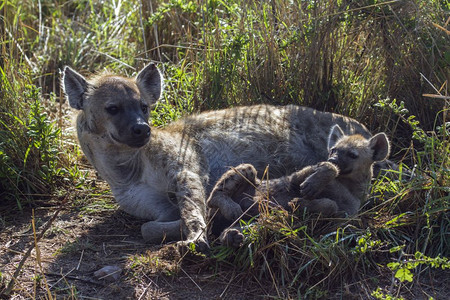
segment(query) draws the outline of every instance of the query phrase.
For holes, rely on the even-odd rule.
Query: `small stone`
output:
[[[106,266],[93,273],[94,277],[99,280],[105,280],[110,282],[117,281],[120,277],[122,270],[123,269],[117,266]]]

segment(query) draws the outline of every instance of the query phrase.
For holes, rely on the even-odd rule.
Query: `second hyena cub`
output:
[[[213,189],[207,202],[208,206],[213,210],[212,228],[216,234],[244,215],[251,217],[258,215],[258,204],[268,202],[270,207],[279,206],[289,210],[292,205],[313,213],[319,213],[325,216],[342,215],[353,215],[357,213],[362,202],[366,200],[368,189],[372,176],[372,166],[375,162],[385,160],[389,153],[389,142],[384,132],[367,139],[360,135],[345,135],[339,125],[334,125],[331,130],[328,141],[329,156],[328,161],[309,166],[288,176],[270,180],[258,180],[255,168],[250,164],[242,164],[225,173],[218,181]],[[223,244],[236,247],[242,242],[243,236],[237,229],[231,228],[223,231],[220,238]]]

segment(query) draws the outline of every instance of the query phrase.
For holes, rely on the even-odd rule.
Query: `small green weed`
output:
[[[413,281],[413,273],[410,271],[415,269],[419,266],[428,266],[433,268],[450,269],[450,262],[448,258],[438,256],[434,258],[428,257],[420,252],[416,252],[414,255],[414,259],[409,259],[403,260],[399,262],[392,262],[387,264],[387,267],[393,271],[395,271],[395,277],[402,282],[406,281],[411,282]]]
[[[406,300],[402,297],[398,297],[392,296],[388,294],[385,294],[379,286],[376,290],[371,293],[371,297],[372,295],[375,299],[382,300]]]

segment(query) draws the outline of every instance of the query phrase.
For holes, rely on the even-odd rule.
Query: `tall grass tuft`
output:
[[[74,179],[79,174],[76,167],[69,166],[67,157],[62,153],[61,130],[50,115],[50,108],[44,104],[54,104],[56,100],[54,94],[48,96],[46,101],[42,95],[42,89],[33,81],[36,64],[31,58],[31,50],[34,40],[29,40],[29,28],[22,26],[20,17],[24,14],[22,4],[15,4],[8,1],[1,5],[0,21],[1,25],[0,48],[1,53],[0,60],[0,163],[0,197],[4,203],[15,202],[19,208],[40,198],[46,198],[52,195],[54,191],[62,187],[64,179]],[[12,14],[13,9],[17,9],[17,14]]]
[[[191,63],[191,72],[201,75],[194,83],[198,96],[196,106],[199,110],[262,102],[270,102],[276,104],[296,103],[330,111],[334,111],[357,117],[373,127],[386,122],[372,114],[372,105],[387,96],[404,102],[412,114],[416,115],[427,130],[432,128],[436,113],[443,107],[442,102],[425,99],[420,94],[433,90],[421,77],[420,72],[434,82],[444,82],[446,77],[445,67],[450,63],[445,51],[448,38],[443,30],[429,30],[437,20],[445,21],[445,5],[437,1],[426,2],[420,1],[324,1],[296,2],[283,0],[267,1],[186,1],[170,0],[166,1],[151,1],[151,8],[144,5],[144,26],[146,34],[146,47],[153,58],[167,60],[176,63],[187,60]]]
[[[57,185],[57,178],[64,173],[61,162],[60,151],[60,130],[54,122],[52,122],[45,110],[40,95],[40,90],[30,83],[20,87],[6,78],[6,73],[15,70],[10,66],[6,66],[9,70],[2,68],[3,73],[2,84],[4,94],[0,103],[0,181],[1,199],[6,200],[15,200],[19,207],[37,197],[48,197]],[[12,103],[16,104],[12,107],[8,107]]]

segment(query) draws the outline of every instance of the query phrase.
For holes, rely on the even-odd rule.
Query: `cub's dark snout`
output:
[[[327,161],[335,165],[338,165],[338,161],[339,162],[337,157],[335,156],[331,156],[333,157],[329,157]]]
[[[343,164],[342,159],[342,152],[335,148],[332,148],[329,152],[328,159],[327,161],[339,167]]]
[[[327,161],[333,164],[338,167],[339,171],[340,174],[343,175],[350,174],[352,171],[352,164],[346,159],[342,157],[344,155],[337,155],[335,152],[334,155],[330,155]]]

